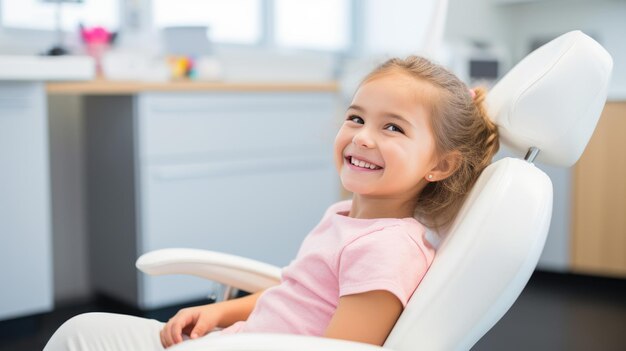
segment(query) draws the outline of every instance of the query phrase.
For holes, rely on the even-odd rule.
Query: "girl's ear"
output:
[[[427,180],[432,182],[442,180],[448,177],[454,173],[459,168],[461,161],[461,154],[457,151],[452,151],[440,159],[435,167],[431,171],[427,176]]]

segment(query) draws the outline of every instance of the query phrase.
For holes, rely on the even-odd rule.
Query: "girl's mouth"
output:
[[[348,164],[351,168],[359,170],[372,171],[379,170],[383,168],[383,167],[377,165],[357,158],[352,156],[347,156],[345,158]]]

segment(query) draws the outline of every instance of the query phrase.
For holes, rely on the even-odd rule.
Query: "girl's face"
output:
[[[344,122],[336,137],[334,151],[336,164],[343,185],[347,190],[357,194],[379,197],[414,198],[427,183],[426,178],[437,162],[435,154],[435,140],[430,126],[429,99],[433,96],[434,88],[427,83],[419,81],[402,73],[392,72],[375,78],[363,84],[356,93],[351,104],[346,113]]]

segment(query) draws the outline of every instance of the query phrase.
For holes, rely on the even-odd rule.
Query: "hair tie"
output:
[[[476,91],[475,93],[474,89],[470,88],[469,91],[470,95],[473,101],[476,97]]]

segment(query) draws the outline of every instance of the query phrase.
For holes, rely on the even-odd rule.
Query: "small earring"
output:
[[[428,175],[428,180],[432,180],[433,179],[433,175],[431,174]]]

